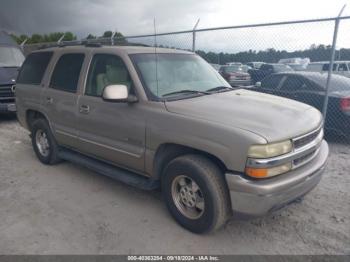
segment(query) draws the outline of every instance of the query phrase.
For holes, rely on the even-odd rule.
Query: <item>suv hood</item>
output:
[[[219,93],[181,100],[171,101],[166,101],[165,104],[168,111],[174,113],[201,119],[250,131],[263,137],[269,142],[275,142],[296,137],[309,132],[319,127],[322,121],[322,116],[318,110],[308,105],[292,100],[276,96],[275,96],[242,89],[238,90]]]
[[[17,77],[18,73],[18,67],[0,67],[0,85],[11,85],[15,84],[15,81]]]

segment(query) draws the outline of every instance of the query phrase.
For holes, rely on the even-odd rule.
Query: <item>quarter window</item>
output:
[[[28,56],[22,66],[17,80],[17,83],[24,84],[39,85],[41,82],[46,70],[52,56],[52,52],[40,52],[36,53],[33,53]]]
[[[53,73],[51,78],[50,87],[56,89],[75,93],[77,89],[80,73],[84,59],[84,54],[63,54],[59,59],[56,65]]]
[[[131,92],[132,82],[129,73],[123,61],[120,57],[114,55],[104,54],[96,54],[93,58],[90,67],[86,87],[85,94],[92,96],[102,96],[103,89],[108,85],[119,84],[126,85]]]

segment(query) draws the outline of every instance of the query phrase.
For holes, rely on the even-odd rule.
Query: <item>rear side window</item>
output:
[[[261,86],[262,88],[273,89],[277,89],[283,76],[281,75],[272,75],[267,77],[262,81]]]
[[[52,75],[50,83],[50,87],[52,88],[74,93],[76,92],[80,74],[85,55],[83,54],[63,54],[59,59],[56,65]]]
[[[322,68],[322,71],[329,71],[329,69],[330,65],[328,64],[324,64]],[[336,71],[337,67],[337,64],[333,64],[333,71]]]
[[[295,91],[299,91],[302,89],[303,85],[307,85],[306,84],[303,78],[293,76],[289,76],[284,82],[281,88],[281,90],[292,92]]]
[[[17,80],[17,83],[23,84],[27,84],[38,85],[40,84],[45,73],[47,67],[49,63],[52,56],[52,52],[40,52],[38,53],[33,53],[28,56],[22,66]]]

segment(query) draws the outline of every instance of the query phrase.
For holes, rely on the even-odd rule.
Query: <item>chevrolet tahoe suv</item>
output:
[[[36,51],[27,57],[19,73],[16,92],[17,115],[21,125],[31,132],[32,144],[37,157],[42,163],[51,165],[66,160],[79,164],[138,188],[150,190],[160,187],[168,209],[178,223],[192,232],[203,233],[218,229],[231,217],[260,216],[281,208],[305,195],[320,182],[328,154],[328,145],[323,139],[323,120],[319,111],[308,105],[284,98],[231,87],[212,67],[196,54],[178,50],[143,47],[111,47],[86,45],[58,47]]]

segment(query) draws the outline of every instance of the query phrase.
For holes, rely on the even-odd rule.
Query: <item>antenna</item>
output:
[[[156,20],[154,17],[154,39],[155,55],[155,72],[156,76],[157,90],[157,97],[159,93],[158,82],[158,62],[157,45],[157,37],[156,24]]]

